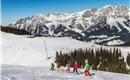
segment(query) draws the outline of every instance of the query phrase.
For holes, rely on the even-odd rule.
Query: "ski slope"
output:
[[[58,72],[54,71],[50,71],[50,65],[55,59],[55,53],[56,51],[60,51],[67,52],[75,49],[76,48],[94,48],[94,49],[102,47],[105,48],[109,49],[114,47],[109,47],[97,45],[89,43],[79,41],[69,38],[61,38],[54,37],[56,38],[45,37],[27,38],[26,34],[25,36],[16,35],[2,32],[1,31],[0,33],[2,33],[2,44],[0,43],[2,46],[2,80],[62,80],[60,79],[65,80],[129,80],[130,78],[130,76],[125,74],[120,74],[107,72],[97,71],[90,71],[93,73],[97,74],[92,77],[86,77],[82,75],[73,74],[64,72],[62,71]],[[122,56],[127,56],[128,52],[130,52],[130,47],[118,47],[120,48],[122,52]],[[46,53],[45,46],[46,45],[48,56],[51,57],[49,60],[45,60],[47,59]],[[44,43],[45,40],[45,45]],[[63,69],[65,69],[64,67]],[[81,69],[80,71],[82,71]],[[33,67],[34,66],[36,67]]]
[[[130,79],[130,75],[122,74],[114,73],[99,71],[90,71],[91,73],[95,73],[95,75],[91,76],[84,76],[83,74],[79,74],[79,75],[75,73],[67,73],[63,70],[65,70],[65,68],[61,67],[61,71],[51,71],[49,67],[37,67],[39,66],[35,67],[25,66],[7,65],[3,65],[2,78],[2,80],[128,80]],[[77,71],[82,72],[83,72],[83,69],[80,69]],[[71,70],[72,72],[72,69]]]
[[[27,36],[23,36],[11,34],[5,33],[2,32],[2,64],[18,65],[22,65],[37,66],[50,66],[51,63],[54,62],[55,55],[56,51],[60,51],[67,52],[75,49],[76,48],[92,48],[94,49],[102,47],[105,48],[109,49],[110,48],[114,48],[112,47],[102,46],[89,43],[83,42],[69,38],[65,37],[66,38],[60,37],[61,38],[56,37],[52,38],[48,37],[41,37],[31,38],[27,38]],[[129,51],[130,53],[130,47],[117,47],[122,50],[122,55],[126,57],[128,53]],[[50,58],[51,56],[52,58],[48,61],[46,61],[47,57],[46,52]],[[46,45],[47,51],[47,53],[45,49],[45,48]],[[44,43],[45,40],[45,45]]]
[[[55,38],[41,37],[31,38],[27,38],[27,36],[20,36],[11,34],[3,33],[2,34],[2,38],[3,42],[2,47],[3,55],[2,55],[3,57],[2,62],[3,64],[20,65],[24,65],[41,66],[50,66],[51,63],[54,62],[55,55],[56,51],[61,51],[65,52],[73,50],[76,48],[88,48],[92,47],[92,44],[87,44],[84,42],[79,41],[69,38]],[[47,59],[46,53],[45,46],[46,44],[47,52],[49,57],[53,57],[48,61],[46,63],[46,57]],[[45,40],[45,45],[44,43]]]

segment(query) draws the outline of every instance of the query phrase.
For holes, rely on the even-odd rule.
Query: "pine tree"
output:
[[[96,49],[94,52],[94,49],[76,49],[72,51],[71,51],[68,53],[63,53],[60,51],[61,52],[56,52],[56,61],[60,61],[59,62],[62,66],[66,66],[66,64],[70,63],[71,67],[73,67],[74,61],[75,60],[79,63],[79,67],[83,66],[84,68],[85,63],[83,62],[87,59],[90,65],[91,67],[92,65],[92,69],[97,70],[97,67],[100,63],[100,65],[98,69],[99,70],[114,72],[123,73],[127,73],[127,75],[130,70],[129,71],[126,67],[126,63],[124,62],[124,58],[125,57],[121,56],[121,51],[119,49],[115,49],[114,47],[113,52],[111,49],[107,49],[99,48],[101,49]],[[127,63],[130,67],[129,60],[130,62],[130,53],[127,57]]]
[[[127,59],[127,63],[130,68],[130,54],[128,52]]]

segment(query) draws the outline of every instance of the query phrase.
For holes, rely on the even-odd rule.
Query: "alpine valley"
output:
[[[116,6],[108,5],[99,9],[95,8],[90,9],[79,12],[74,13],[70,14],[62,13],[57,12],[48,14],[37,14],[31,17],[24,18],[10,24],[7,26],[19,29],[23,29],[31,33],[31,36],[36,37],[34,36],[59,37],[72,37],[72,38],[84,41],[98,44],[102,44],[113,45],[122,44],[128,42],[130,42],[130,8],[128,8],[122,5]]]

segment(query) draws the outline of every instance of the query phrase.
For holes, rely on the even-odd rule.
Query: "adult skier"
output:
[[[56,70],[59,71],[60,71],[60,65],[61,64],[57,63],[57,67]]]
[[[90,71],[89,73],[90,67],[87,60],[85,60],[85,71],[84,72],[85,76],[90,76]]]
[[[52,63],[51,66],[51,70],[54,70],[55,65]]]
[[[75,61],[74,66],[73,72],[77,71],[75,72],[78,73],[77,68],[78,70],[78,65],[77,61]]]

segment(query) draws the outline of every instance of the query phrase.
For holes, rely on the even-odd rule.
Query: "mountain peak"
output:
[[[28,31],[32,32],[33,35],[48,36],[73,37],[77,37],[77,36],[81,38],[81,37],[85,36],[86,41],[88,41],[88,39],[92,38],[91,35],[100,35],[111,36],[111,38],[113,34],[117,36],[125,36],[124,34],[130,35],[130,22],[129,15],[130,11],[129,8],[128,8],[123,5],[116,6],[108,5],[99,9],[95,8],[90,9],[79,12],[74,13],[70,14],[61,13],[59,12],[55,12],[47,14],[37,14],[30,18],[21,19],[17,21],[16,22],[9,25],[9,26],[20,29],[24,29]],[[102,39],[101,43],[103,41]],[[117,38],[116,36],[115,38]],[[123,39],[122,37],[121,39]]]
[[[114,7],[112,5],[107,5],[102,8]]]

